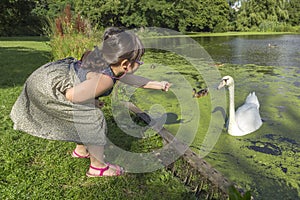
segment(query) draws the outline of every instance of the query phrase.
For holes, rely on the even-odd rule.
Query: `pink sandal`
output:
[[[95,177],[110,176],[119,176],[123,174],[123,171],[121,167],[117,165],[112,165],[108,163],[106,167],[102,168],[97,168],[90,165],[91,170],[92,169],[97,170],[99,171],[99,175],[92,174],[88,172],[85,174],[89,177]],[[114,166],[116,169],[115,175],[104,175],[104,172],[108,170],[109,170],[110,166]]]
[[[116,174],[119,175],[123,174],[124,173],[124,169],[118,165],[114,165],[114,164],[107,163],[108,166],[110,166],[116,170]]]
[[[72,153],[72,157],[77,158],[90,158],[90,154],[88,152],[88,154],[84,156],[80,155],[74,150]]]

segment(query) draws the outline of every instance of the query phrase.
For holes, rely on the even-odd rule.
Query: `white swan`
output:
[[[235,111],[234,96],[234,81],[232,77],[230,76],[224,76],[222,79],[221,83],[219,84],[218,89],[220,89],[226,86],[228,86],[229,92],[229,102],[230,100],[229,109],[229,113],[228,132],[230,135],[237,136],[242,136],[253,132],[257,130],[261,127],[262,123],[262,121],[259,113],[259,109],[260,105],[257,97],[254,92],[249,94],[246,99],[244,104]]]

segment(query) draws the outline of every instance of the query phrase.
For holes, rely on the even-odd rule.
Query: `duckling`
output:
[[[157,68],[156,67],[156,65],[152,64],[151,64],[150,68],[153,69]]]
[[[202,89],[201,90],[197,92],[195,88],[193,88],[193,97],[196,98],[204,97],[204,96],[208,95],[208,91],[209,93],[208,88]]]
[[[219,67],[221,67],[225,64],[221,63],[215,63],[214,66]]]

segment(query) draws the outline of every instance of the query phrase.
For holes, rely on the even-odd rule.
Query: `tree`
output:
[[[71,5],[72,14],[81,16],[89,21],[92,26],[101,29],[111,26],[124,26],[128,28],[143,27],[158,27],[167,28],[183,32],[222,32],[230,30],[247,31],[251,30],[262,31],[282,31],[289,24],[296,26],[300,24],[300,0],[150,0],[102,0],[100,1],[90,0],[0,0],[0,35],[24,35],[41,33],[42,26],[47,19],[53,20],[61,13],[67,4]],[[241,3],[241,8],[234,10],[231,6],[236,5],[237,1]]]
[[[208,7],[210,8],[208,13],[211,19],[211,20],[207,21],[209,22],[208,26],[212,32],[224,32],[228,30],[229,22],[229,15],[230,9],[229,5],[226,1],[222,0],[212,0],[207,3],[209,4]]]
[[[287,1],[287,8],[289,16],[289,18],[288,22],[293,26],[299,26],[300,24],[300,0],[291,0]]]
[[[289,15],[286,6],[285,0],[249,0],[242,2],[242,6],[239,13],[237,17],[237,30],[244,31],[250,30],[250,29],[254,30],[271,31],[275,29],[280,23],[284,24],[288,21]]]
[[[104,0],[100,1],[88,0],[73,0],[71,4],[75,13],[79,13],[83,16],[90,20],[91,24],[100,28],[111,26],[125,26],[129,28],[142,27],[148,26],[151,27],[155,26],[157,27],[168,28],[184,32],[189,31],[225,31],[228,24],[229,7],[226,0],[175,0]],[[40,3],[39,9],[48,9],[49,15],[54,16],[65,1],[61,0],[56,1],[55,6],[53,0],[39,0],[39,2],[46,2],[48,6],[44,4]],[[44,13],[44,11],[40,11],[40,13]]]
[[[2,36],[21,35],[25,35],[40,34],[41,32],[40,28],[41,26],[40,21],[36,15],[35,15],[31,12],[35,5],[35,1],[31,0],[1,0],[0,3],[0,35]]]

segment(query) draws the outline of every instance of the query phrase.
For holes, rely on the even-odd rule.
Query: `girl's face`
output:
[[[134,73],[140,66],[141,65],[144,63],[141,61],[135,61],[131,63],[131,67],[129,67],[127,73]]]

